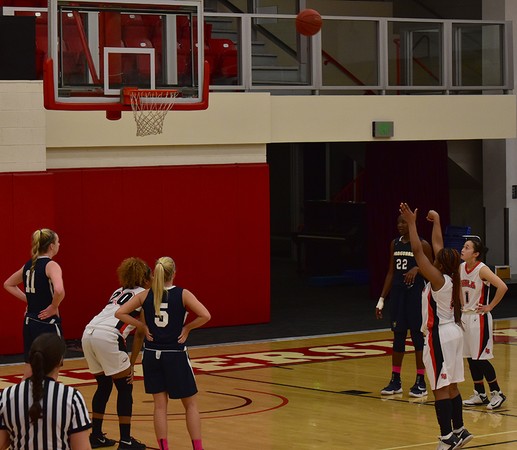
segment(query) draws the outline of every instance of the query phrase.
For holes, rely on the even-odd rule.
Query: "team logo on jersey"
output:
[[[462,279],[461,282],[461,286],[464,287],[474,289],[476,289],[476,285],[475,281],[470,280],[466,279]]]
[[[443,373],[439,376],[444,380],[448,379],[447,378],[447,374],[445,373]]]
[[[409,257],[414,257],[414,255],[412,251],[394,251],[394,256]]]
[[[486,354],[490,354],[491,352],[489,348],[486,348],[485,351]]]

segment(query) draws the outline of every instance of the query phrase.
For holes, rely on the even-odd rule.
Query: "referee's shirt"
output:
[[[32,383],[28,380],[23,381],[19,384],[8,387],[0,394],[0,429],[7,430],[10,436],[12,450],[66,450],[70,449],[69,435],[78,432],[91,428],[91,424],[87,408],[83,397],[77,389],[65,385],[50,378],[44,378],[44,391],[42,403],[42,417],[35,423],[30,423],[29,410],[32,403]]]

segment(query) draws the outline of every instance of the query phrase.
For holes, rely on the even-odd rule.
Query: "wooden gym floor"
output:
[[[381,398],[379,391],[389,380],[391,365],[391,331],[374,331],[251,343],[198,347],[190,350],[190,356],[197,375],[205,450],[275,450],[298,449],[305,450],[326,449],[396,450],[403,449],[431,450],[436,448],[438,431],[433,404],[432,393],[425,399],[410,399],[407,394],[414,381],[414,357],[408,340],[409,351],[404,362],[402,375],[404,394]],[[499,410],[489,411],[482,407],[464,409],[465,424],[476,438],[464,448],[507,450],[517,447],[517,386],[510,381],[511,368],[517,364],[517,320],[496,320],[496,340],[494,364],[507,400]],[[151,448],[156,448],[152,419],[152,397],[144,393],[139,364],[134,389],[134,412],[132,434]],[[66,360],[60,378],[61,382],[78,386],[90,406],[95,386],[83,359]],[[187,450],[191,448],[180,401],[170,401],[169,406],[169,445],[176,450]],[[104,430],[110,438],[118,439],[118,429],[115,411],[116,390],[114,389],[108,407]],[[20,365],[0,365],[0,389],[17,381],[22,370]],[[464,399],[472,394],[470,375],[466,369],[466,381],[460,386]]]

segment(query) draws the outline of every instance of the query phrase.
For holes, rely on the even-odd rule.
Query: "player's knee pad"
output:
[[[113,380],[118,391],[117,404],[117,415],[120,416],[132,417],[132,410],[133,396],[132,398],[133,385],[128,382],[128,378],[124,377]]]
[[[394,332],[393,347],[393,351],[403,353],[405,352],[406,334],[407,333],[398,332]]]
[[[97,389],[93,396],[92,403],[92,408],[94,413],[104,414],[106,407],[108,401],[112,390],[113,384],[113,379],[109,376],[103,375],[99,375],[95,377],[97,384]]]
[[[423,350],[424,342],[424,338],[423,333],[419,330],[411,330],[411,338],[416,352],[417,351],[421,351]]]

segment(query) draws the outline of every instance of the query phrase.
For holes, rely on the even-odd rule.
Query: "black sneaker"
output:
[[[106,447],[110,447],[115,445],[117,441],[107,438],[105,434],[103,434],[100,436],[92,434],[90,434],[89,438],[92,449]]]
[[[421,384],[415,383],[411,388],[409,394],[410,397],[420,398],[426,396],[427,396],[428,392],[427,391],[425,382],[423,383],[419,383]]]
[[[146,449],[146,445],[132,437],[130,437],[130,441],[128,442],[121,440],[119,441],[119,445],[118,450],[142,450]]]
[[[403,392],[403,390],[401,386],[401,381],[399,380],[394,380],[392,379],[388,385],[383,389],[381,391],[381,395],[388,395],[399,394]]]
[[[460,446],[455,448],[461,448],[473,439],[474,437],[466,428],[462,427],[460,431],[456,432],[455,430],[454,433],[460,441],[461,442]]]

